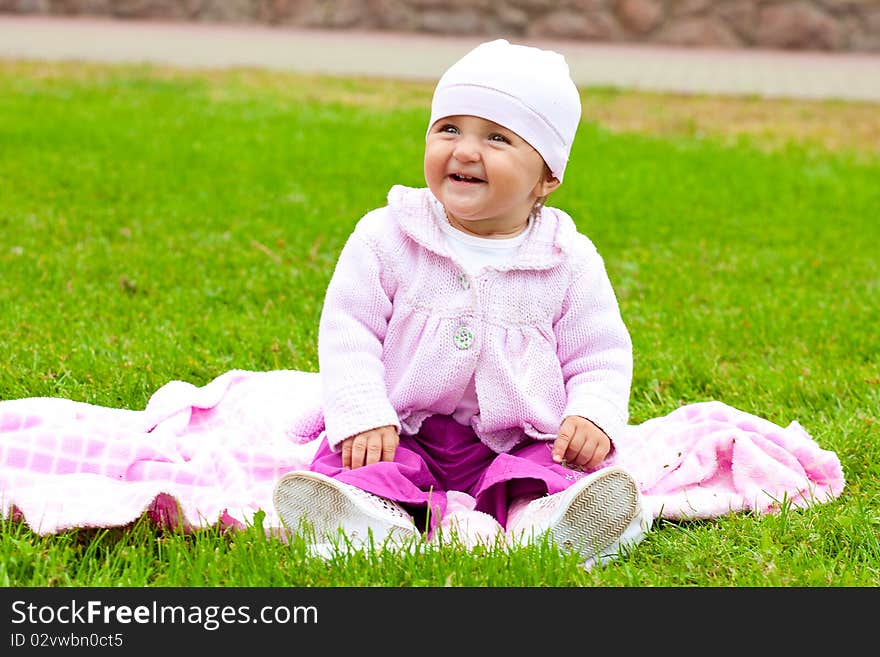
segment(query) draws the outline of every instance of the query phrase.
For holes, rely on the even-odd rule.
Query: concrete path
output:
[[[434,80],[453,62],[485,37],[317,30],[255,25],[187,23],[81,18],[53,18],[0,14],[0,58],[124,62],[148,62],[198,68],[253,66],[302,72]],[[751,50],[720,50],[580,43],[575,41],[510,39],[514,41],[552,48],[567,56],[574,80],[581,86],[605,86],[654,91],[880,102],[880,54],[862,54]]]

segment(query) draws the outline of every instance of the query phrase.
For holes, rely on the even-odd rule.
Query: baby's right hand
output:
[[[341,447],[342,464],[345,469],[353,469],[382,461],[393,461],[396,450],[399,443],[399,437],[396,427],[388,425],[366,431],[344,440]]]

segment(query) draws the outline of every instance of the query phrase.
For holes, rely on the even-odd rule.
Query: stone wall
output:
[[[182,20],[252,22],[313,28],[366,29],[515,37],[562,38],[596,42],[630,42],[702,47],[859,51],[880,52],[880,0],[0,0],[0,13],[81,15]]]

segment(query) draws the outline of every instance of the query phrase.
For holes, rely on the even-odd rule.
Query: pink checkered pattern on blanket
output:
[[[115,409],[57,398],[27,398],[0,402],[0,508],[5,516],[21,517],[36,533],[49,534],[71,528],[123,526],[147,514],[158,523],[178,523],[186,529],[217,525],[241,526],[252,522],[257,512],[265,512],[264,527],[277,530],[281,525],[272,505],[272,488],[279,477],[289,471],[308,467],[323,431],[319,374],[291,370],[254,372],[230,370],[201,387],[175,380],[157,390],[144,410]],[[672,519],[712,517],[739,511],[775,512],[784,500],[799,508],[839,497],[845,484],[840,462],[835,453],[822,449],[796,421],[784,428],[716,401],[686,405],[669,414],[627,427],[628,437],[605,464],[620,464],[633,474],[653,515]],[[486,525],[485,514],[474,511],[465,493],[456,492],[455,521]]]

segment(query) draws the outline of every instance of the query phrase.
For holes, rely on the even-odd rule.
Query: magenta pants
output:
[[[420,529],[432,531],[439,525],[447,506],[446,492],[452,490],[468,493],[476,500],[476,510],[491,514],[502,526],[506,525],[508,505],[518,496],[552,494],[565,489],[586,474],[553,462],[551,455],[552,443],[528,439],[508,453],[498,454],[482,443],[470,427],[463,426],[450,417],[435,415],[425,420],[416,436],[402,435],[393,461],[378,463],[350,470],[342,469],[341,454],[332,452],[325,437],[319,447],[310,469],[401,504],[412,516]]]

